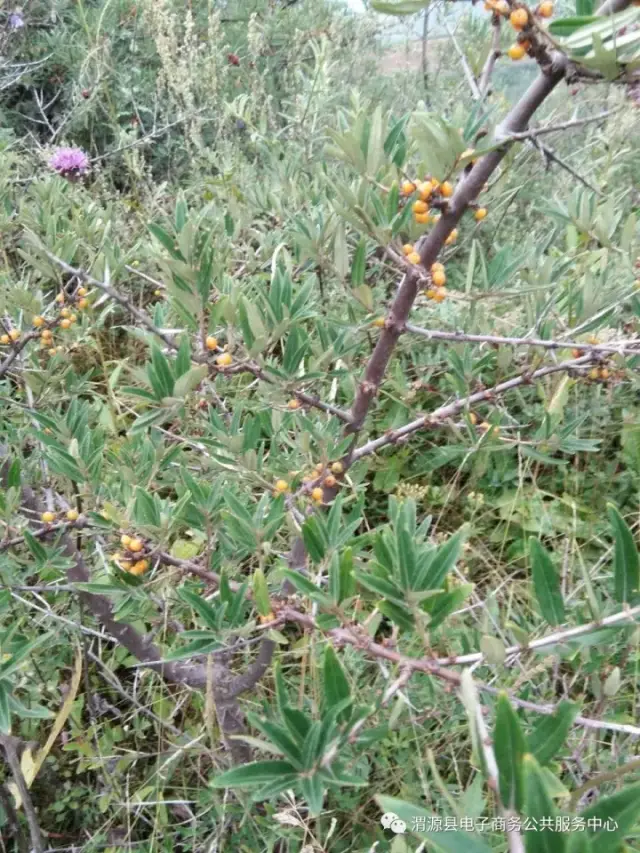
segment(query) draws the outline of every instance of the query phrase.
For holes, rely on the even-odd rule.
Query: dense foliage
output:
[[[383,851],[578,853],[640,849],[640,763],[637,758],[640,577],[637,543],[640,470],[638,295],[639,120],[633,96],[640,8],[614,3],[614,24],[584,0],[549,25],[553,8],[490,0],[485,11],[428,11],[440,24],[420,68],[382,74],[386,15],[356,15],[331,1],[34,0],[20,9],[0,7],[0,753],[0,850]],[[511,108],[526,102],[538,77],[553,80],[527,135]],[[424,14],[425,2],[397,0],[378,9]]]

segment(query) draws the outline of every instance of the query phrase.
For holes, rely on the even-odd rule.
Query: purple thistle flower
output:
[[[22,16],[19,12],[14,12],[9,15],[8,21],[8,25],[10,29],[15,30],[21,29],[26,25]]]
[[[86,174],[90,168],[89,159],[85,152],[81,148],[65,147],[57,148],[49,161],[49,166],[63,177],[71,179],[76,179]]]

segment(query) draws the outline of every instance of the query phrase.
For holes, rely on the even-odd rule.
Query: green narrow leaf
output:
[[[560,580],[558,574],[548,553],[537,539],[531,538],[529,542],[529,550],[532,568],[533,587],[543,618],[551,625],[557,625],[565,621],[565,611],[560,586]]]
[[[467,534],[467,527],[462,527],[442,545],[438,549],[435,556],[420,577],[416,579],[414,588],[421,591],[441,588],[447,575],[457,561],[463,543]]]
[[[596,803],[580,814],[585,821],[587,832],[594,850],[616,851],[620,849],[625,837],[633,830],[640,817],[640,783],[625,788],[617,793],[607,797],[600,797]]]
[[[202,381],[207,376],[208,370],[207,365],[199,365],[193,367],[188,370],[176,380],[173,391],[174,397],[183,397],[195,390]]]
[[[40,563],[46,562],[47,554],[45,548],[40,543],[28,530],[25,530],[23,535],[26,543],[34,559]]]
[[[377,795],[375,798],[383,814],[393,814],[405,823],[407,831],[428,842],[429,853],[433,850],[439,853],[491,853],[491,849],[480,839],[479,835],[457,830],[437,832],[423,828],[433,825],[433,814],[421,807],[393,797]]]
[[[297,773],[295,769],[288,761],[269,760],[254,762],[231,769],[214,778],[211,782],[213,788],[240,788],[251,787],[277,781],[284,776]]]
[[[615,595],[618,601],[622,603],[628,602],[638,590],[640,578],[640,572],[638,552],[632,533],[616,507],[612,504],[607,504],[608,514],[612,528],[615,542],[614,561],[614,581]]]
[[[402,15],[413,14],[420,11],[429,5],[430,0],[398,0],[398,2],[383,2],[383,0],[372,0],[371,5],[374,10],[383,14],[396,15]]]
[[[302,776],[299,783],[302,794],[308,805],[311,814],[315,816],[319,815],[322,810],[324,795],[324,789],[321,777],[317,773],[311,776]]]
[[[351,281],[353,286],[356,287],[364,283],[366,256],[366,241],[364,237],[360,240],[353,258],[351,272]]]
[[[524,778],[524,814],[531,819],[531,828],[524,832],[527,853],[565,853],[566,835],[555,831],[555,819],[557,811],[545,785],[544,775],[542,770],[533,756],[527,753],[523,758]],[[543,824],[543,818],[547,821]],[[548,822],[552,825],[548,828]]]
[[[527,738],[530,750],[540,765],[547,765],[562,747],[571,728],[579,709],[576,703],[563,700],[558,706],[554,714],[542,717]]]
[[[136,489],[136,495],[133,513],[135,521],[139,524],[146,526],[161,527],[161,518],[159,508],[154,498],[149,492],[138,486]]]
[[[340,702],[350,697],[351,693],[349,684],[341,664],[332,645],[328,644],[325,648],[323,667],[323,675],[325,706],[328,710]]]
[[[519,811],[522,807],[523,789],[522,761],[526,750],[525,739],[521,729],[519,720],[506,694],[502,693],[499,697],[497,703],[494,733],[494,750],[499,772],[499,788],[501,800],[506,809]]]
[[[268,587],[264,573],[262,569],[258,569],[254,572],[253,581],[253,595],[255,604],[259,614],[264,617],[270,616],[272,611]]]

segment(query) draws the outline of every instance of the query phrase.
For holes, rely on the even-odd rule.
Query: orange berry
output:
[[[85,309],[89,306],[89,302],[87,298],[83,298],[78,301],[77,306],[79,310],[83,310]]]
[[[72,324],[70,319],[69,318],[65,318],[60,321],[60,324],[61,328],[66,329],[70,328]]]
[[[129,547],[131,543],[132,539],[129,535],[123,534],[120,539],[121,543],[124,548],[129,548]]]
[[[508,16],[510,12],[510,8],[507,0],[498,0],[494,7],[495,12],[499,14],[504,16]]]
[[[404,181],[402,185],[401,190],[403,195],[410,195],[415,191],[416,187],[412,182],[408,181]]]
[[[69,318],[70,322],[72,325],[76,323],[78,318],[76,314],[71,314],[71,315]]]
[[[415,265],[420,263],[420,255],[416,252],[412,252],[411,254],[407,256],[407,261],[410,263]]]
[[[469,415],[469,419],[471,424],[473,425],[477,424],[477,416],[474,412],[470,412]]]
[[[86,296],[88,292],[87,288],[83,287],[79,287],[77,291],[77,296],[81,297],[85,297]]]
[[[573,349],[572,351],[572,355],[574,358],[578,358],[582,356],[583,355],[583,351],[579,349]]]
[[[440,193],[446,198],[450,197],[453,193],[453,187],[450,182],[444,181],[440,187]]]
[[[483,220],[487,216],[488,212],[486,208],[482,207],[476,210],[474,214],[475,220],[479,222]]]
[[[376,317],[372,322],[373,327],[382,328],[385,326],[385,318],[383,317]]]
[[[445,241],[445,245],[449,245],[453,243],[457,239],[458,235],[458,230],[454,228],[446,239]]]
[[[63,293],[59,293],[55,298],[55,302],[59,304],[63,304],[65,300],[65,297]]]
[[[440,303],[444,301],[447,295],[446,287],[441,287],[434,294],[433,298],[435,302]]]
[[[599,372],[598,368],[592,368],[588,373],[588,377],[593,380],[597,380],[599,377]]]
[[[275,484],[275,491],[282,494],[288,491],[289,487],[288,482],[282,479],[278,479]]]
[[[414,251],[414,247],[413,244],[408,243],[403,245],[402,250],[405,256],[410,254]]]
[[[439,270],[443,272],[445,271],[444,265],[440,262],[434,262],[431,267],[431,272],[432,274]]]
[[[61,309],[60,314],[61,317],[65,318],[69,318],[71,313],[71,312],[69,308],[65,307],[65,308]]]
[[[511,24],[515,30],[520,31],[526,27],[528,23],[528,14],[526,9],[522,8],[518,8],[511,12],[509,19]]]
[[[217,365],[221,367],[225,367],[231,365],[233,361],[233,359],[230,353],[224,353],[216,358]]]
[[[537,11],[538,15],[544,18],[549,18],[553,15],[554,9],[553,3],[548,0],[544,0],[546,1],[539,4]]]
[[[11,329],[9,333],[9,337],[11,341],[15,342],[19,340],[20,336],[20,331],[16,329]]]
[[[136,562],[131,566],[129,570],[130,574],[136,576],[140,576],[148,570],[149,566],[149,561],[145,559]]]
[[[605,367],[600,370],[600,379],[604,380],[608,379],[610,375],[610,371]]]
[[[421,224],[427,224],[432,220],[428,212],[424,213],[415,213],[414,216],[416,223]]]
[[[40,316],[35,316],[32,321],[33,326],[37,328],[38,328],[42,327],[45,323],[45,321],[44,317]]]
[[[419,199],[414,202],[412,206],[414,213],[428,213],[428,206],[425,201]]]
[[[437,292],[437,290],[433,288],[430,288],[424,291],[426,298],[430,299],[434,299]]]
[[[526,54],[526,50],[522,45],[518,44],[514,44],[508,49],[507,53],[510,59],[514,61],[518,61],[522,59]]]
[[[132,552],[137,553],[143,550],[144,544],[141,539],[136,538],[132,538],[134,539],[130,539],[128,546],[128,550]]]
[[[312,499],[316,502],[319,503],[323,501],[323,488],[317,487],[312,490],[311,495]]]
[[[337,482],[336,478],[332,475],[328,475],[324,480],[324,484],[327,488],[331,488],[335,486]]]
[[[433,186],[432,182],[427,180],[423,182],[418,185],[418,189],[420,197],[423,201],[427,201],[431,195],[433,190]]]
[[[434,285],[439,288],[444,286],[447,280],[445,272],[439,269],[432,273],[432,280]]]
[[[287,405],[289,409],[294,410],[298,409],[301,405],[300,401],[298,399],[294,398],[288,401]]]
[[[213,350],[217,349],[218,345],[218,339],[214,336],[208,336],[205,342],[207,350]]]
[[[5,345],[9,345],[10,341],[9,335],[5,334],[4,334],[0,336],[0,344]]]

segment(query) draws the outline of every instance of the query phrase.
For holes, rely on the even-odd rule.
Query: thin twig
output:
[[[0,744],[3,748],[10,769],[25,812],[30,834],[33,853],[44,853],[44,844],[42,834],[34,805],[25,779],[22,770],[18,750],[21,744],[20,740],[8,734],[0,733]]]

